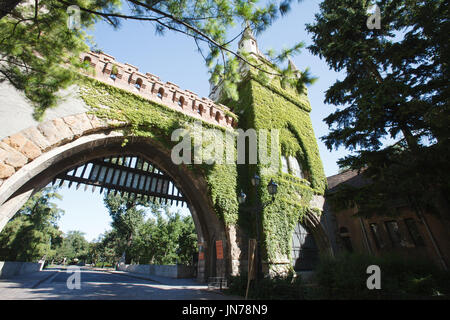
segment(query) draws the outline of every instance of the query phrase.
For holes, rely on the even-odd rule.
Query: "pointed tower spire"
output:
[[[288,60],[289,66],[291,70],[298,71],[298,69],[294,63],[290,56],[288,56]]]
[[[249,21],[247,19],[245,22],[246,26],[244,31],[243,36],[242,38],[251,39],[255,41],[256,43],[256,37],[255,37]]]
[[[299,69],[298,69],[293,61],[289,55],[288,58],[288,66],[294,73],[297,77],[298,78],[300,78],[301,74]]]
[[[245,51],[249,53],[259,54],[256,38],[251,28],[249,21],[245,21],[245,29],[241,38],[238,44],[239,50]]]

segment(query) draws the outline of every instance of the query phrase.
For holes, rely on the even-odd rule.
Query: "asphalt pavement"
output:
[[[240,298],[224,295],[216,291],[208,290],[207,286],[188,279],[172,279],[160,277],[153,280],[137,275],[120,272],[95,270],[87,268],[81,268],[79,273],[63,268],[54,268],[31,274],[0,280],[0,300],[112,300],[116,299],[125,300],[227,300]]]

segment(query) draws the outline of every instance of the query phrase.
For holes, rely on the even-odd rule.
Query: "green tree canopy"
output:
[[[183,217],[179,212],[174,212],[169,206],[158,203],[149,203],[124,195],[111,193],[103,198],[112,218],[112,230],[103,235],[91,251],[91,258],[101,262],[117,263],[125,252],[126,263],[155,264],[173,264],[178,263],[190,265],[193,263],[193,258],[197,251],[197,235],[191,215]]]
[[[73,83],[79,69],[83,67],[79,59],[79,53],[88,50],[86,34],[82,29],[69,30],[67,26],[68,14],[59,1],[44,0],[20,4],[0,20],[0,82],[7,81],[16,88],[24,92],[26,96],[35,106],[35,118],[40,119],[47,108],[55,105],[58,99],[57,92]],[[95,22],[97,16],[83,13],[80,20],[81,26],[86,29]],[[91,3],[90,1],[77,1],[79,5]]]
[[[79,53],[87,50],[87,38],[84,31],[100,19],[107,21],[113,28],[119,28],[122,20],[133,20],[147,23],[152,26],[157,33],[162,35],[167,31],[177,32],[191,38],[212,74],[212,79],[216,82],[222,79],[227,88],[226,92],[236,93],[236,83],[239,79],[236,61],[243,61],[256,67],[260,67],[244,54],[234,49],[233,45],[246,30],[245,21],[257,32],[263,32],[281,15],[286,14],[290,9],[292,0],[266,2],[253,0],[249,1],[222,1],[212,0],[202,1],[180,0],[159,1],[151,0],[116,0],[112,1],[96,0],[85,0],[67,1],[63,0],[17,1],[1,1],[0,20],[0,81],[8,80],[13,86],[22,91],[36,105],[35,116],[39,120],[47,109],[55,105],[58,99],[57,92],[71,84],[77,75],[76,71],[85,66],[79,60]],[[68,25],[69,14],[74,14],[67,8],[75,4],[80,10],[79,28],[69,30]],[[298,53],[302,45],[299,43],[277,55],[272,53],[273,61],[284,62],[290,54]],[[236,34],[230,34],[235,25],[242,25],[242,30]],[[283,77],[293,74],[287,69],[276,74]]]
[[[193,258],[197,251],[197,235],[193,221],[191,216],[187,216],[183,217],[179,212],[171,212],[167,205],[157,210],[152,211],[153,217],[149,218],[143,227],[140,238],[142,247],[145,248],[147,263],[160,264],[177,264],[175,263],[190,265],[193,263]]]
[[[405,198],[419,211],[426,209],[441,213],[443,217],[448,217],[449,207],[445,195],[449,195],[449,99],[449,47],[448,36],[450,29],[448,2],[441,0],[430,1],[390,0],[375,1],[381,12],[381,29],[369,29],[366,23],[370,15],[368,8],[374,3],[366,0],[324,0],[320,5],[320,11],[315,17],[314,23],[306,25],[314,42],[309,48],[312,53],[324,59],[334,71],[345,71],[345,78],[337,81],[327,90],[325,102],[337,106],[336,110],[325,119],[331,132],[322,138],[329,150],[343,146],[354,153],[339,161],[340,165],[364,171],[365,175],[371,178],[373,183],[362,189],[363,195],[353,194],[362,212],[384,211],[392,198]],[[393,144],[386,147],[382,143],[385,138],[394,140]]]
[[[144,222],[146,211],[143,209],[138,207],[140,203],[139,200],[132,199],[130,195],[123,195],[111,193],[105,196],[104,201],[106,207],[112,219],[111,225],[120,237],[126,241],[124,253],[129,253],[134,237]]]
[[[61,199],[55,188],[44,188],[39,192],[32,196],[12,219],[7,224],[0,234],[0,260],[34,262],[44,257],[48,258],[54,255],[58,246],[62,243],[62,232],[58,229],[57,220],[65,212],[50,200],[55,199]]]
[[[55,259],[60,262],[65,258],[68,263],[76,262],[75,259],[78,259],[78,261],[86,261],[88,256],[89,246],[89,242],[85,238],[85,234],[79,231],[69,231],[63,236],[63,240],[61,245],[56,251],[54,258]]]

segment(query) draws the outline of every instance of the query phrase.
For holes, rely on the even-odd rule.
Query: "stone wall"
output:
[[[201,98],[196,94],[188,90],[180,89],[176,84],[169,82],[163,83],[160,78],[150,73],[142,73],[138,71],[138,68],[127,63],[120,63],[113,57],[104,53],[85,52],[81,54],[80,59],[91,66],[94,71],[92,75],[89,71],[86,75],[115,87],[129,91],[144,98],[166,106],[177,111],[213,124],[231,128],[237,126],[236,117],[227,106],[217,103],[206,97]]]
[[[44,262],[33,263],[29,262],[16,262],[4,261],[0,261],[0,278],[9,278],[13,276],[25,274],[29,273],[38,272],[42,270]]]
[[[75,140],[83,135],[99,131],[112,126],[114,121],[104,121],[99,119],[94,115],[85,113],[81,113],[51,120],[40,123],[37,127],[30,127],[7,137],[0,141],[0,187],[6,183],[7,179],[20,169],[40,156],[58,146]],[[6,198],[0,196],[0,203],[4,202]],[[0,225],[0,230],[4,226]]]
[[[152,275],[165,277],[172,278],[194,278],[195,267],[190,266],[178,265],[134,265],[118,264],[118,270],[123,271],[134,273]]]

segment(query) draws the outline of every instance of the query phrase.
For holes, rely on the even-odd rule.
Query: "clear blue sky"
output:
[[[153,27],[143,22],[124,22],[119,30],[115,31],[107,23],[100,22],[91,33],[98,48],[111,55],[121,62],[126,62],[136,66],[144,73],[149,72],[158,76],[164,81],[170,81],[201,96],[207,97],[209,93],[209,76],[202,57],[196,50],[195,42],[185,36],[168,31],[164,36],[156,36]],[[312,108],[311,117],[326,175],[330,176],[338,172],[336,161],[347,154],[347,150],[328,151],[319,138],[327,134],[328,128],[323,119],[334,110],[334,106],[324,104],[325,91],[339,78],[343,78],[342,74],[329,70],[325,62],[317,57],[310,54],[305,48],[300,55],[292,57],[294,62],[301,71],[308,66],[312,74],[318,78],[317,82],[308,88],[310,101]],[[110,228],[110,219],[103,205],[102,198],[98,193],[84,192],[80,190],[76,191],[72,190],[62,189],[63,201],[58,203],[66,212],[59,223],[62,231],[79,230],[86,233],[86,239],[91,240],[97,238],[99,234]],[[284,47],[288,47],[299,41],[304,41],[307,47],[311,42],[310,36],[305,29],[305,24],[313,22],[315,13],[319,11],[319,1],[305,1],[298,4],[294,2],[290,13],[272,25],[270,29],[257,37],[259,48],[264,52],[271,48],[278,50]]]

